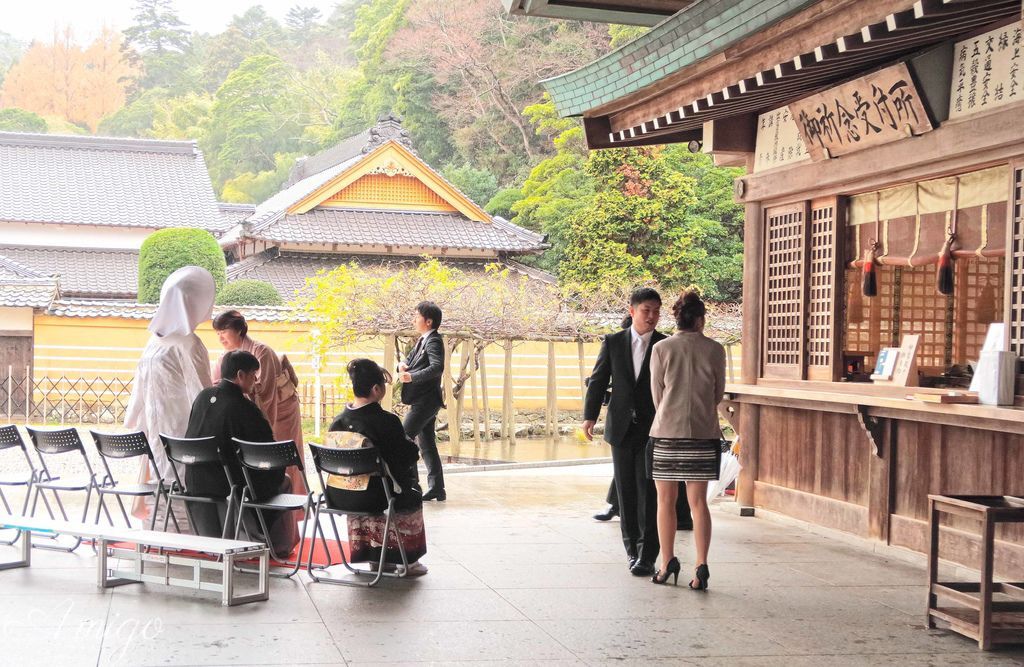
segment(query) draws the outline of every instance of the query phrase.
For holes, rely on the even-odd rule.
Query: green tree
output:
[[[140,249],[138,279],[138,303],[158,303],[161,289],[164,282],[171,273],[185,266],[198,266],[209,270],[215,281],[218,293],[226,283],[226,262],[217,240],[207,231],[190,228],[171,228],[154,232],[145,239]]]
[[[172,0],[136,0],[134,23],[124,31],[125,43],[125,57],[130,61],[141,60],[145,73],[139,82],[141,88],[146,90],[156,87],[164,87],[176,92],[182,92],[182,75],[186,68],[187,60],[186,55],[190,49],[190,32],[177,15]]]
[[[237,280],[228,283],[220,292],[217,297],[216,304],[221,305],[244,306],[283,306],[283,300],[271,283],[259,280]]]
[[[260,203],[279,191],[288,177],[298,155],[294,154],[276,154],[276,167],[272,170],[262,171],[257,173],[245,172],[226,181],[221,192],[220,201],[231,203]]]
[[[2,85],[6,73],[14,63],[16,63],[25,51],[26,45],[6,32],[0,31],[0,85]]]
[[[517,187],[511,187],[500,190],[488,201],[484,207],[487,212],[493,216],[500,216],[510,220],[514,217],[513,206],[523,198],[522,190]]]
[[[293,69],[277,56],[263,54],[248,58],[230,75],[216,93],[209,120],[209,131],[202,144],[210,162],[211,177],[218,189],[230,178],[240,173],[270,171],[277,168],[276,154],[301,152],[306,143],[303,139],[303,129],[308,122],[302,95],[296,93],[293,83],[296,75]]]
[[[496,177],[490,171],[474,168],[471,164],[466,163],[460,166],[448,165],[442,171],[442,175],[464,194],[477,204],[482,205],[490,200],[498,190],[498,183]]]
[[[0,131],[43,133],[48,132],[48,127],[46,119],[35,113],[17,108],[7,108],[5,109],[0,109]]]
[[[571,233],[570,220],[577,211],[586,210],[591,204],[595,192],[594,178],[586,169],[588,154],[581,126],[576,120],[560,118],[549,96],[545,95],[542,102],[526,107],[524,113],[534,126],[536,134],[549,138],[555,149],[555,154],[539,162],[532,170],[522,186],[520,199],[511,205],[515,223],[548,235],[551,248],[539,257],[525,260],[549,271],[557,271],[562,261]]]
[[[147,137],[158,108],[167,103],[168,97],[167,90],[160,88],[153,88],[143,92],[131,102],[117,111],[103,118],[98,125],[97,133],[106,136],[139,137]]]

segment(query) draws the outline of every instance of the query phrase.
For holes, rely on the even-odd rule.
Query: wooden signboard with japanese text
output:
[[[954,44],[954,65],[950,97],[950,118],[958,118],[1019,101],[1024,100],[1024,73],[1020,70],[1024,62],[1024,22],[1017,22]]]
[[[795,122],[788,107],[781,107],[772,111],[759,115],[756,139],[754,173],[777,167],[808,160],[808,154]]]
[[[906,64],[900,63],[791,104],[789,108],[808,152],[814,162],[836,157],[930,131],[932,125]]]

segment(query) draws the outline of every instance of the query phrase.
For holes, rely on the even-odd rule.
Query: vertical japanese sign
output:
[[[781,108],[759,115],[756,139],[754,173],[792,163],[808,160],[809,156],[795,122],[791,115],[788,107]]]
[[[922,100],[904,63],[900,63],[791,104],[789,108],[810,156],[816,161],[851,153],[929,131],[933,129]]]
[[[1024,73],[1020,72],[1024,60],[1024,22],[1016,22],[1001,28],[955,43],[953,73],[950,94],[950,118],[961,117],[1024,99]]]

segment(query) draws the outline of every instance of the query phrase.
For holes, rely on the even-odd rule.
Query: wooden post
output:
[[[394,373],[396,368],[395,352],[396,342],[396,338],[395,334],[391,334],[384,337],[384,368],[390,373]],[[381,402],[384,409],[391,412],[393,405],[393,396],[389,386],[387,391],[385,392],[385,396]]]
[[[749,202],[745,206],[742,345],[741,380],[743,384],[756,384],[759,378],[762,340],[762,288],[764,253],[764,230],[763,211],[760,202]],[[755,481],[758,477],[760,410],[759,406],[745,403],[740,414],[740,427],[738,435],[741,439],[740,454],[742,467],[737,484],[737,502],[742,506],[751,507],[755,506]],[[753,159],[748,159],[748,173],[753,173]]]
[[[474,371],[470,376],[470,388],[472,399],[472,424],[473,440],[475,444],[479,444],[480,440],[479,425],[480,425],[479,414],[479,404],[477,392],[477,376]]]
[[[557,400],[557,369],[555,343],[549,340],[548,345],[547,393],[547,405],[546,414],[547,426],[546,430],[549,436],[553,436],[557,435],[557,423],[558,419]]]
[[[585,408],[586,392],[585,356],[585,351],[584,342],[581,340],[577,342],[578,365],[581,393],[581,411]]]
[[[513,400],[512,375],[512,341],[508,340],[505,347],[502,412],[502,429],[503,437],[508,439],[510,443],[515,444],[515,425],[512,398]]]
[[[445,357],[443,379],[444,394],[447,401],[447,410],[449,438],[452,447],[458,446],[460,434],[457,424],[453,428],[453,415],[456,420],[458,417],[458,402],[453,395],[453,385],[451,373],[452,359],[454,347],[446,343],[445,346]]]
[[[484,442],[489,442],[491,438],[490,413],[489,402],[489,393],[486,369],[486,344],[480,353],[480,366],[479,370],[483,409],[483,427],[484,431],[483,438]]]

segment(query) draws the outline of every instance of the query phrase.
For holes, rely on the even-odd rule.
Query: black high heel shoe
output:
[[[694,590],[699,590],[706,591],[708,588],[708,581],[710,577],[709,569],[706,563],[705,563],[698,566],[695,571],[695,578],[689,583],[689,587]]]
[[[664,567],[664,573],[658,572],[655,573],[652,578],[652,582],[659,585],[666,584],[670,575],[674,577],[674,585],[678,585],[678,579],[681,567],[677,558],[673,557]]]

